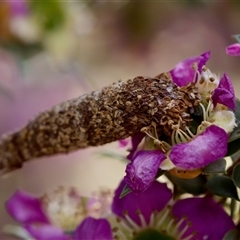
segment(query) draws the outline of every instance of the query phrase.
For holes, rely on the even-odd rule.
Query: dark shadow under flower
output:
[[[144,138],[145,134],[140,132],[141,133],[136,134],[133,136],[131,138],[132,147],[129,154],[128,153],[127,159],[131,160],[132,161],[137,150],[138,145],[139,145],[143,138]]]

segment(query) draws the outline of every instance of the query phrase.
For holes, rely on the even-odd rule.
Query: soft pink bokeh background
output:
[[[89,8],[82,20],[74,25],[75,29],[68,29],[44,40],[45,50],[27,59],[23,59],[2,47],[0,53],[0,83],[6,94],[0,93],[0,134],[22,126],[31,118],[39,112],[50,107],[55,104],[109,84],[120,79],[126,79],[141,75],[153,76],[173,68],[175,64],[185,58],[211,50],[212,54],[208,67],[215,73],[227,72],[233,82],[237,95],[240,96],[240,58],[233,58],[225,54],[225,47],[233,42],[231,35],[240,33],[240,7],[226,2],[213,3],[190,6],[174,3],[170,4],[158,2],[134,3],[125,6],[115,3],[102,2]],[[118,143],[113,143],[106,146],[81,150],[66,156],[63,155],[34,161],[25,164],[23,168],[5,179],[0,179],[0,228],[6,223],[12,223],[11,219],[4,210],[4,202],[16,189],[20,188],[35,194],[41,194],[45,191],[61,185],[76,186],[85,194],[102,186],[114,188],[124,174],[125,164],[115,159],[104,157],[99,154],[104,151],[118,151]],[[134,17],[141,23],[138,31],[132,32],[130,23]],[[84,25],[87,30],[78,32],[78,23],[82,31]],[[145,22],[140,21],[142,15]],[[68,2],[69,6],[76,3]],[[134,12],[140,14],[134,16]]]

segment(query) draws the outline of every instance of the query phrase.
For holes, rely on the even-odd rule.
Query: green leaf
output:
[[[230,177],[218,175],[213,176],[208,179],[207,186],[208,190],[212,193],[219,196],[224,197],[229,197],[235,199],[239,201],[239,199],[236,187],[233,181]]]
[[[240,158],[240,150],[236,152],[232,155],[231,154],[231,159],[233,163],[239,160]]]
[[[232,178],[235,184],[239,189],[240,187],[240,164],[238,164],[234,167],[233,171],[232,176]]]
[[[155,179],[159,179],[158,178],[166,173],[166,171],[159,168],[157,173]]]
[[[240,233],[238,229],[233,229],[229,231],[224,235],[223,240],[239,240],[240,238]]]
[[[238,139],[232,142],[228,143],[228,151],[226,155],[226,156],[230,156],[239,151],[240,149],[240,139]]]
[[[127,184],[126,184],[123,189],[121,193],[119,198],[122,198],[131,192],[131,190],[128,186]]]
[[[190,179],[185,179],[179,178],[175,176],[168,174],[166,174],[166,175],[172,183],[176,186],[179,193],[180,194],[185,193],[189,193],[194,195],[198,195],[202,194],[206,192],[206,189],[205,184],[207,180],[206,181],[206,176],[202,175],[197,176],[196,178]]]
[[[130,162],[128,161],[130,160],[126,159],[126,157],[120,154],[113,152],[107,151],[103,151],[105,152],[100,152],[99,155],[103,157],[107,157],[120,160],[125,162],[126,163]]]
[[[237,42],[240,43],[240,34],[236,34],[236,35],[231,36],[234,37]]]
[[[204,166],[203,173],[204,174],[208,174],[206,175],[210,174],[225,173],[226,171],[226,161],[223,157],[222,159],[220,159],[212,163],[211,163],[205,167]]]
[[[234,141],[240,138],[240,100],[236,98],[236,109],[235,113],[236,121],[237,126],[234,129],[230,136],[229,141],[230,142]]]
[[[236,98],[236,112],[235,110],[236,124],[237,125],[234,129],[229,138],[228,148],[228,152],[227,152],[226,156],[230,156],[237,152],[239,149],[240,151],[240,100]]]
[[[58,0],[49,0],[47,1],[29,1],[29,5],[32,12],[40,25],[46,30],[54,30],[60,27],[62,27],[65,21],[66,15],[64,8],[65,7],[62,1]]]

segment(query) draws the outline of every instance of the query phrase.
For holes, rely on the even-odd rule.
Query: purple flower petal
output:
[[[218,88],[224,88],[228,90],[228,91],[234,95],[235,95],[233,86],[231,81],[229,77],[225,72],[220,80]]]
[[[160,212],[167,204],[170,200],[172,196],[171,190],[167,186],[165,183],[161,183],[155,180],[150,187],[145,191],[140,194],[136,194],[132,192],[120,199],[120,195],[123,189],[126,184],[127,183],[123,180],[118,187],[115,192],[115,193],[112,205],[112,211],[117,215],[124,218],[124,214],[127,210],[128,215],[138,224],[141,224],[138,214],[135,213],[140,210],[148,224],[149,222],[151,213],[156,210]]]
[[[208,51],[198,56],[193,56],[195,57],[188,58],[177,64],[174,69],[171,70],[170,73],[172,77],[174,83],[176,83],[179,87],[184,86],[191,82],[193,82],[195,74],[195,70],[193,68],[193,64],[196,63],[198,64],[198,69],[201,74],[202,69],[202,65],[203,67],[209,59],[210,57],[210,51]]]
[[[29,14],[29,10],[28,1],[23,0],[19,1],[17,1],[7,0],[8,3],[10,7],[11,12],[14,17],[17,16],[25,16]]]
[[[215,107],[217,103],[223,104],[233,110],[237,109],[236,108],[235,96],[234,89],[232,83],[230,79],[226,73],[225,72],[223,76],[220,80],[220,82],[218,86],[214,91],[212,98]]]
[[[185,222],[181,226],[183,229],[186,225],[186,221],[190,221],[191,223],[188,229],[184,235],[186,237],[195,231],[197,235],[192,238],[195,239],[222,239],[226,232],[234,228],[234,224],[230,216],[228,216],[221,206],[212,199],[208,197],[202,198],[190,198],[177,201],[173,208],[172,212],[179,220],[182,218],[187,217]]]
[[[169,156],[172,162],[178,167],[184,169],[194,169],[201,168],[218,159],[224,157],[227,152],[228,134],[221,128],[214,125],[211,125],[200,135],[195,138],[191,141],[187,143],[182,143],[174,146],[170,152]]]
[[[235,43],[231,45],[230,44],[227,48],[226,46],[226,54],[233,56],[240,56],[240,43]]]
[[[7,210],[12,217],[17,221],[23,223],[31,223],[35,222],[44,223],[49,223],[48,219],[47,218],[42,209],[41,203],[39,199],[32,195],[23,191],[18,190],[7,200],[5,204]]]
[[[145,134],[140,132],[141,133],[138,133],[131,137],[132,147],[132,148],[130,152],[127,157],[127,159],[131,160],[132,161],[136,152],[137,148],[139,144],[142,140],[144,138]]]
[[[73,240],[98,240],[102,239],[107,240],[113,240],[113,238],[110,224],[108,222],[106,219],[95,219],[91,217],[88,217],[79,225],[74,234]]]
[[[126,175],[124,179],[133,192],[138,193],[142,192],[148,188],[152,183],[155,179],[160,163],[166,158],[164,154],[160,151],[158,150],[147,151],[143,150],[138,152],[133,161],[128,164],[126,168]]]
[[[32,236],[37,240],[56,240],[54,239],[61,240],[68,240],[69,238],[68,236],[64,234],[63,230],[55,226],[48,224],[29,224],[25,226],[25,228],[29,233]]]
[[[122,139],[118,141],[119,143],[119,147],[126,147],[128,145],[129,141],[129,139]]]

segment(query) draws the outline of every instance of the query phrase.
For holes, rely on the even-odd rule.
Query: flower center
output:
[[[161,233],[154,229],[149,229],[145,230],[141,232],[134,237],[133,240],[147,240],[151,239],[158,240],[174,240],[174,238]]]
[[[83,197],[73,188],[68,188],[60,187],[52,193],[44,195],[41,200],[47,214],[51,222],[65,231],[70,232],[75,230],[79,223],[83,220],[87,213],[86,205],[87,199]]]
[[[102,190],[96,193],[94,196],[90,197],[81,196],[79,192],[73,187],[69,188],[60,187],[50,194],[44,195],[41,199],[44,208],[46,212],[48,217],[52,223],[67,232],[73,232],[85,217],[90,216],[96,218],[104,217],[105,215],[109,214],[110,210],[110,206],[112,201],[112,192],[109,190]]]
[[[180,225],[187,219],[183,218],[179,220],[172,216],[170,210],[171,206],[166,206],[161,212],[153,211],[150,217],[149,223],[148,224],[143,214],[139,211],[136,212],[140,220],[140,224],[138,224],[129,216],[127,212],[124,214],[124,218],[117,217],[115,223],[111,223],[113,227],[112,229],[114,237],[117,240],[121,239],[126,240],[130,239],[137,240],[157,239],[170,240],[188,240],[192,239],[195,235],[195,233],[193,233],[186,235],[187,230],[189,229],[190,223],[186,224],[184,228],[180,229]]]
[[[199,93],[202,95],[203,99],[209,97],[209,94],[218,86],[220,81],[218,76],[210,71],[206,66],[204,66],[202,67],[202,71],[201,73],[199,72],[197,64],[193,64],[193,67],[195,71],[195,74],[194,81],[196,85],[197,88],[198,86]]]

